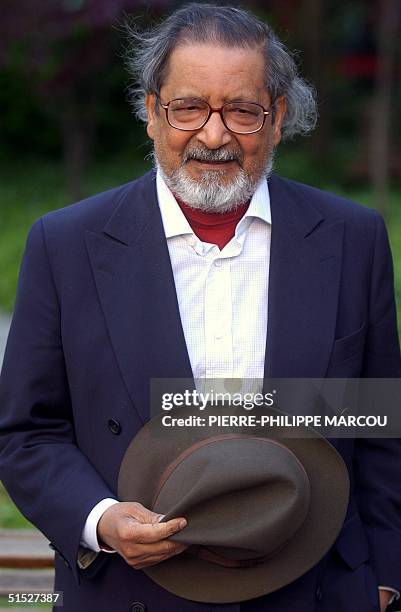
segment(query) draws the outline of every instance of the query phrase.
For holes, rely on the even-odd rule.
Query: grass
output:
[[[0,172],[0,310],[11,312],[13,307],[19,266],[25,243],[27,232],[34,221],[43,214],[71,203],[71,199],[65,190],[61,164],[55,161],[29,162],[24,162],[11,164],[3,163]],[[133,162],[124,158],[110,162],[99,163],[87,174],[83,187],[84,196],[96,193],[128,181],[144,172],[147,168],[144,163]]]
[[[0,528],[8,528],[12,529],[21,528],[32,528],[32,525],[24,518],[20,512],[16,510],[15,506],[9,496],[0,481]]]
[[[393,256],[394,270],[395,287],[398,321],[398,331],[401,339],[401,190],[393,190],[390,196],[389,203],[389,211],[386,217],[386,223],[389,235],[390,243]],[[371,192],[367,191],[361,191],[355,192],[351,191],[345,192],[337,191],[337,192],[369,207],[373,207],[373,197]]]
[[[19,610],[24,609],[35,609],[33,610],[42,609],[52,609],[52,604],[40,603],[9,603],[6,597],[0,597],[0,610],[4,609],[3,608],[12,610],[18,608]]]

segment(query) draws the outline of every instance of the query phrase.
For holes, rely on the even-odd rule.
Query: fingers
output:
[[[187,546],[169,539],[187,526],[187,521],[182,517],[172,519],[166,522],[160,522],[164,515],[155,513],[136,502],[119,502],[104,512],[98,524],[97,531],[99,540],[110,546],[120,554],[130,566],[138,569],[161,562],[185,550]]]
[[[133,525],[127,534],[128,538],[122,542],[120,553],[128,564],[135,569],[142,569],[148,566],[162,562],[173,556],[182,553],[187,547],[187,545],[172,541],[168,537],[180,530],[181,525],[187,522],[182,519],[174,519],[163,524],[143,525],[137,523]]]
[[[136,502],[120,504],[124,507],[126,517],[135,529],[135,538],[138,533],[140,539],[137,541],[145,543],[156,541],[170,537],[185,527],[187,523],[184,517],[178,517],[166,522],[160,522],[165,516],[154,512],[145,507],[141,504]]]
[[[128,515],[132,516],[141,523],[146,524],[151,524],[158,523],[163,518],[162,514],[155,513],[138,502],[130,502],[125,504],[125,509]]]
[[[172,519],[164,523],[159,523],[145,524],[139,523],[133,520],[127,522],[127,524],[123,526],[124,532],[120,534],[122,540],[127,540],[132,539],[139,544],[150,544],[164,540],[174,535],[186,527],[187,522],[183,517]]]
[[[135,544],[135,552],[132,553],[140,556],[144,554],[151,556],[164,556],[168,557],[181,552],[187,548],[187,545],[171,541],[172,540],[165,540],[157,543],[147,544]]]
[[[156,552],[151,553],[149,549],[149,545],[145,545],[140,553],[137,547],[132,555],[129,554],[124,557],[128,564],[135,569],[141,569],[164,561],[183,552],[188,546],[180,544],[175,544],[174,546],[170,546]]]

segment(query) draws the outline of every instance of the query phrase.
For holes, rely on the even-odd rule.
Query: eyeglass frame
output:
[[[203,128],[209,120],[213,112],[218,112],[225,128],[230,132],[241,135],[247,135],[257,133],[263,129],[267,115],[271,115],[274,119],[274,110],[275,102],[266,110],[261,104],[254,102],[247,102],[241,101],[236,103],[253,104],[263,109],[263,120],[261,126],[255,130],[244,132],[238,132],[228,127],[223,116],[223,109],[226,105],[235,103],[235,101],[229,102],[225,102],[220,108],[213,108],[207,101],[200,98],[174,98],[164,105],[160,97],[157,93],[156,98],[161,106],[165,111],[167,123],[173,128],[182,131],[197,131]],[[199,128],[181,128],[174,125],[169,121],[168,112],[170,103],[179,100],[187,100],[185,99],[198,101],[207,105],[209,109],[208,116]]]

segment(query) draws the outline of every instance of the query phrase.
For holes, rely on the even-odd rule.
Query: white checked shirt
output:
[[[234,236],[221,251],[217,245],[203,242],[196,236],[162,177],[157,174],[157,194],[172,267],[183,329],[194,378],[199,379],[228,378],[263,379],[267,324],[268,286],[271,233],[271,218],[268,185],[265,179],[260,181],[245,214],[237,225]]]

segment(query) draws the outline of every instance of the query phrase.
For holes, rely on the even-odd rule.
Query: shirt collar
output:
[[[175,199],[171,191],[166,184],[159,171],[157,171],[156,179],[157,195],[165,234],[167,239],[176,236],[183,235],[194,234],[192,229]],[[254,218],[258,218],[271,225],[271,215],[270,198],[267,180],[263,177],[259,182],[253,195],[249,206],[239,225],[248,217]]]

